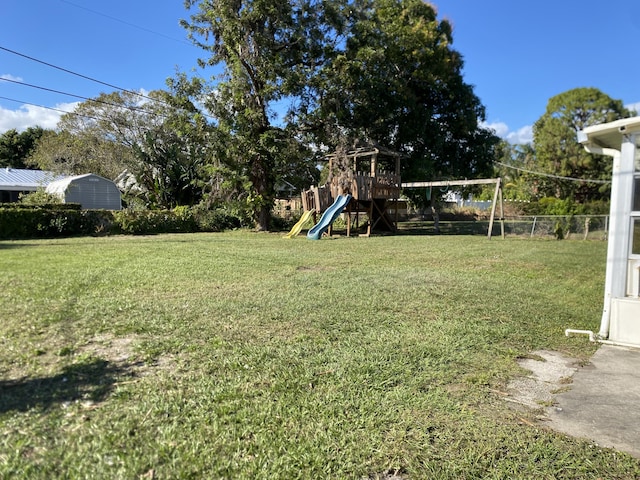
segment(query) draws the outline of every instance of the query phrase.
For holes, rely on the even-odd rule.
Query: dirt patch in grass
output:
[[[80,352],[104,359],[111,362],[121,363],[126,362],[134,357],[134,345],[138,339],[136,336],[116,337],[109,335],[99,335],[90,339],[86,344],[79,348]]]
[[[523,368],[530,371],[529,375],[512,380],[508,385],[505,399],[516,407],[521,408],[534,409],[539,415],[539,419],[543,419],[544,413],[543,409],[556,404],[556,395],[566,390],[571,383],[578,366],[577,360],[552,351],[542,350],[533,352],[525,358],[520,358],[517,363]]]
[[[156,358],[152,360],[144,360],[140,352],[136,350],[136,345],[145,339],[135,335],[130,335],[123,337],[117,337],[110,335],[97,335],[89,340],[86,344],[78,348],[77,353],[90,355],[107,361],[128,372],[131,377],[150,375],[153,371],[174,369],[175,365],[175,359],[171,356],[167,355]]]

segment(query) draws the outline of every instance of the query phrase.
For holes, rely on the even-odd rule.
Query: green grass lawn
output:
[[[536,414],[513,410],[497,392],[521,372],[515,359],[541,348],[557,350],[584,362],[596,348],[583,337],[565,338],[564,328],[597,329],[600,318],[606,249],[605,242],[502,239],[487,240],[484,236],[411,236],[284,240],[280,235],[234,232],[219,234],[170,235],[0,242],[0,478],[174,479],[178,478],[279,479],[374,479],[396,474],[406,479],[473,478],[632,478],[640,476],[639,460],[533,425]]]

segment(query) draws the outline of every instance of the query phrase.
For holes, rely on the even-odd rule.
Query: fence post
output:
[[[585,231],[583,240],[587,240],[588,235],[589,233],[590,221],[591,221],[590,217],[586,217],[585,220]]]
[[[534,216],[531,232],[530,237],[531,238],[533,237],[536,224],[537,218],[537,216]]]

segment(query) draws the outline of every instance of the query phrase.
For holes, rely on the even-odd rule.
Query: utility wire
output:
[[[177,108],[163,100],[150,97],[141,93],[126,89],[110,83],[102,81],[97,79],[44,61],[2,46],[0,46],[0,50],[10,53],[47,66],[96,83],[130,94],[155,102],[161,103],[163,105],[172,108]],[[72,96],[83,99],[88,99],[85,97],[78,96],[71,94],[67,94],[63,92],[59,92],[43,87],[34,87],[35,88],[39,88],[45,90]],[[203,116],[210,119],[214,119],[209,115],[203,113]],[[30,86],[32,85],[24,84]]]
[[[523,172],[528,173],[539,176],[571,181],[592,183],[601,184],[609,184],[612,182],[606,180],[586,179],[571,177],[561,176],[539,172],[537,172],[513,166],[499,162],[495,162],[495,163],[504,167]]]
[[[61,2],[84,10],[92,13],[129,26],[164,38],[170,40],[177,42],[182,43],[193,46],[193,44],[183,39],[178,39],[153,30],[137,25],[115,17],[96,11],[74,3],[67,0],[58,0]]]
[[[55,93],[72,97],[119,108],[127,109],[135,112],[142,113],[158,117],[166,118],[166,116],[145,110],[137,107],[131,106],[119,105],[101,100],[82,96],[49,88],[15,80],[6,78],[0,78],[1,81],[8,82]]]
[[[105,86],[112,88],[150,100],[155,101],[159,101],[158,99],[154,99],[138,92],[132,91],[88,76],[70,70],[35,58],[25,54],[0,46],[0,50],[2,50],[27,59],[47,66],[81,78],[86,79]],[[165,102],[160,102],[165,104]]]
[[[0,99],[22,104],[24,105],[28,105],[45,109],[65,114],[70,114],[91,119],[96,120],[101,120],[96,117],[78,113],[73,111],[68,111],[56,108],[46,106],[32,103],[6,97],[0,95]]]

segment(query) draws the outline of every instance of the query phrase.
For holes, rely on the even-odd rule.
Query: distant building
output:
[[[122,208],[121,203],[121,192],[113,181],[94,174],[85,174],[76,176],[66,177],[49,183],[46,188],[47,193],[59,196],[64,203],[79,203],[83,209],[101,210],[119,210]]]
[[[18,202],[20,194],[26,194],[42,189],[51,194],[59,196],[64,203],[79,203],[83,209],[121,210],[121,193],[114,182],[94,174],[89,174],[74,176],[67,176],[53,173],[49,171],[7,168],[0,168],[0,203]]]
[[[18,202],[20,194],[25,194],[37,191],[39,188],[44,189],[51,182],[65,177],[48,171],[23,169],[18,169],[8,167],[4,168],[0,168],[0,203]]]

